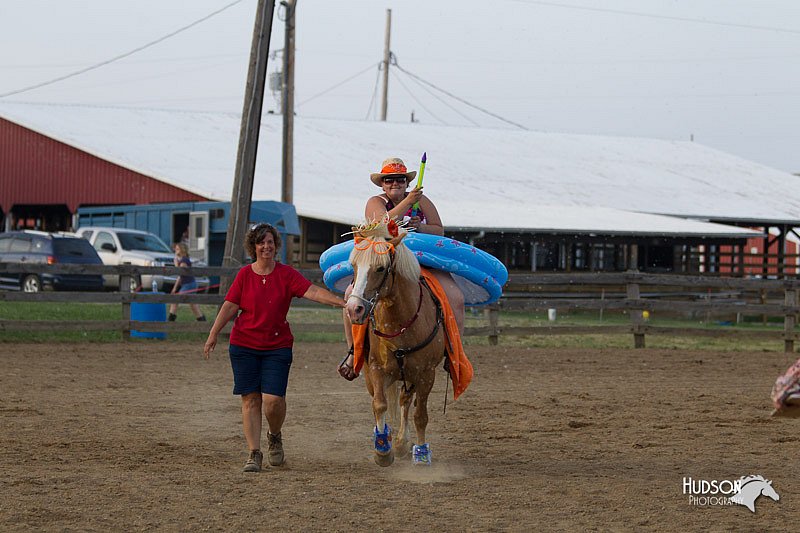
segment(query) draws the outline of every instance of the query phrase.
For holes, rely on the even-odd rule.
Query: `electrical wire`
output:
[[[480,124],[464,113],[462,112],[452,105],[415,79],[410,77],[409,78],[421,88],[427,92],[436,99],[449,108],[476,127],[480,127]]]
[[[414,100],[426,111],[434,118],[444,125],[450,125],[440,118],[426,107],[410,90],[403,82],[399,77],[390,70],[390,75],[406,90],[413,100]]]
[[[427,85],[457,100],[462,103],[480,111],[499,120],[517,127],[524,130],[528,130],[528,128],[518,123],[512,121],[478,106],[467,101],[427,81],[403,68],[395,61],[394,66],[396,67],[401,71]]]
[[[509,0],[516,3],[543,5],[544,6],[608,13],[678,21],[720,26],[748,29],[772,31],[784,33],[800,34],[800,30],[791,29],[766,26],[731,23],[666,15],[659,15],[646,13],[595,7],[572,5],[536,0]]]
[[[376,76],[375,83],[372,95],[369,106],[367,112],[365,116],[365,120],[368,120],[369,116],[377,97],[377,92],[379,83],[381,68],[381,63],[378,64],[376,71]]]
[[[392,76],[408,94],[413,100],[419,104],[421,108],[428,112],[431,116],[446,126],[451,125],[439,118],[434,112],[429,109],[417,98],[400,78],[395,73],[390,70],[389,72]]]
[[[8,92],[0,94],[0,98],[11,96],[53,84],[88,72],[130,56],[136,53],[162,42],[199,24],[236,5],[245,0],[236,0],[219,9],[189,24],[146,44],[124,53],[104,61],[59,77],[43,82]]]
[[[333,90],[357,77],[371,69],[375,67],[375,63],[369,65],[366,69],[362,70],[357,73],[338,83],[311,97],[295,105],[295,107],[299,107]]]

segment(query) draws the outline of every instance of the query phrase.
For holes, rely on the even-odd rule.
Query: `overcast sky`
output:
[[[515,127],[475,110],[422,83],[421,79],[470,103],[532,130],[690,140],[791,172],[800,172],[800,3],[796,0],[490,0],[386,0],[297,0],[296,98],[298,115],[372,121],[379,115],[378,64],[382,59],[387,7],[392,9],[392,49],[400,68],[390,68],[389,121],[409,122],[412,111],[421,123],[506,129]],[[41,102],[241,112],[256,0],[242,0],[207,20],[121,60],[51,85],[3,97],[4,101]],[[66,75],[126,53],[161,38],[228,5],[235,0],[59,0],[1,0],[0,5],[0,95]],[[271,50],[283,48],[283,8],[276,7]],[[270,73],[280,68],[279,55],[269,66]],[[278,108],[270,94],[264,110]]]

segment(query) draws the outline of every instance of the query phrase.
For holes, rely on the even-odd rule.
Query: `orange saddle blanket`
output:
[[[449,362],[449,371],[453,385],[453,396],[456,400],[467,388],[472,379],[474,371],[463,349],[462,342],[454,314],[444,291],[436,278],[427,269],[422,268],[421,273],[434,295],[439,301],[443,311],[446,340],[446,352]],[[363,366],[365,360],[364,343],[368,331],[369,323],[352,326],[354,345],[354,369],[358,374]]]

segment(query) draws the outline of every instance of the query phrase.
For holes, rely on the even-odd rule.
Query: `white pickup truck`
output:
[[[115,265],[128,264],[144,266],[173,266],[174,254],[170,247],[154,234],[144,231],[124,228],[104,227],[80,227],[76,233],[90,242],[95,249],[105,265]],[[140,279],[130,277],[131,291],[143,290],[150,291],[155,281],[157,291],[166,292],[172,289],[176,281],[176,276],[149,275],[142,275]],[[120,277],[113,275],[104,275],[104,284],[106,288],[120,288]],[[208,277],[196,277],[199,292],[205,292],[209,284]],[[194,266],[206,266],[197,262]]]

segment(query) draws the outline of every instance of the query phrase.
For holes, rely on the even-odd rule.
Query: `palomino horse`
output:
[[[355,241],[350,260],[354,270],[354,287],[345,307],[353,324],[363,324],[369,320],[369,354],[364,366],[367,389],[372,397],[372,406],[375,418],[375,462],[383,467],[393,463],[395,450],[399,456],[405,456],[409,451],[408,428],[409,411],[414,400],[414,423],[416,430],[416,443],[413,447],[413,464],[430,465],[430,449],[426,439],[426,428],[428,421],[427,401],[435,380],[435,369],[442,360],[445,352],[445,342],[441,310],[426,284],[420,280],[420,267],[414,255],[402,242],[406,233],[389,219],[376,223],[364,224],[354,229]],[[398,401],[401,408],[399,427],[392,447],[393,430],[387,424],[387,407],[395,412]]]

